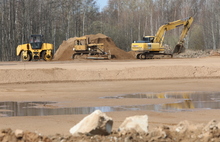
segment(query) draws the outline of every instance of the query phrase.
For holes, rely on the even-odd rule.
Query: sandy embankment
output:
[[[220,57],[207,57],[209,58],[185,59],[148,60],[140,61],[141,60],[125,61],[121,61],[107,62],[103,61],[97,62],[67,62],[62,64],[58,62],[49,63],[38,63],[40,62],[24,63],[19,62],[8,66],[0,66],[0,83],[10,83],[45,82],[54,82],[77,81],[94,81],[117,80],[133,80],[156,79],[167,79],[190,78],[218,78],[220,75]]]

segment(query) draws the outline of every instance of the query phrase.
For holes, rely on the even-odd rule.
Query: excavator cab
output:
[[[134,41],[134,43],[153,43],[155,37],[153,36],[144,36],[142,40],[140,41]]]
[[[154,39],[154,36],[145,36],[144,38],[143,36],[143,41],[145,41],[145,43],[153,43]]]
[[[41,49],[42,47],[43,42],[42,37],[44,36],[40,35],[31,35],[30,38],[30,42],[32,49]]]

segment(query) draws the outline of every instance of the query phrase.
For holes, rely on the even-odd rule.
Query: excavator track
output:
[[[161,56],[161,58],[164,56],[170,56],[171,59],[173,56],[173,54],[159,53],[152,53],[146,52],[144,53],[140,53],[136,55],[136,59],[142,59],[140,60],[149,59],[154,59],[154,56],[157,55]]]

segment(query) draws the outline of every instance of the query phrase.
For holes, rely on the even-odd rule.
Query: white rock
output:
[[[218,124],[216,120],[211,120],[203,129],[203,133],[209,132],[211,130],[218,127]]]
[[[188,121],[186,119],[185,121],[181,121],[175,128],[176,132],[185,133],[183,132],[187,131],[190,125]]]
[[[71,128],[69,132],[73,135],[85,134],[98,135],[107,135],[111,133],[113,122],[112,118],[109,117],[104,113],[99,110],[97,110],[87,116],[77,124],[73,127]]]
[[[23,131],[23,130],[16,129],[15,132],[15,134],[16,138],[20,138],[23,137],[24,132]]]
[[[126,132],[135,130],[136,132],[143,133],[148,133],[148,117],[147,115],[143,115],[141,116],[137,116],[127,117],[124,121],[119,127],[119,129],[118,129],[120,133],[126,133]]]
[[[172,127],[172,131],[175,131],[179,133],[184,133],[188,131],[189,131],[193,132],[198,130],[202,130],[204,126],[203,124],[194,124],[186,120],[179,122],[177,125]]]
[[[220,128],[220,121],[217,126],[218,128],[219,130]]]

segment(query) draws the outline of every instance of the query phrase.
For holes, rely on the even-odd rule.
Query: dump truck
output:
[[[172,58],[173,54],[178,54],[184,52],[185,48],[184,47],[184,39],[186,36],[188,32],[193,21],[193,17],[189,17],[187,18],[171,22],[168,23],[161,26],[158,30],[155,36],[144,36],[142,41],[134,41],[131,46],[131,50],[135,52],[136,54],[136,58],[139,59],[148,59],[153,58],[154,55],[170,55]],[[165,51],[165,47],[163,46],[163,42],[166,31],[168,31],[176,28],[181,27],[182,25],[183,27],[179,40],[171,54],[167,54],[163,51]]]
[[[75,59],[80,58],[84,56],[87,59],[98,59],[96,60],[103,59],[111,59],[111,56],[110,51],[105,51],[105,48],[103,43],[92,43],[90,42],[88,37],[84,36],[83,37],[79,37],[75,40],[73,49],[74,53],[72,56],[72,59]]]
[[[48,61],[52,60],[53,56],[53,51],[54,49],[53,44],[48,43],[44,43],[43,40],[43,35],[31,35],[29,41],[29,43],[25,44],[18,45],[16,51],[16,55],[19,56],[21,61],[29,61],[34,60],[36,61],[42,59],[46,61]]]

